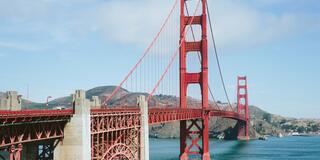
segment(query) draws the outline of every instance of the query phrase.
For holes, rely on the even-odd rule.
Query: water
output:
[[[270,138],[266,141],[258,141],[260,140],[246,142],[232,141],[228,141],[210,140],[210,146],[211,158],[217,160],[280,160],[320,160],[320,137],[285,137],[283,138]],[[178,159],[179,153],[179,139],[150,139],[150,160],[174,160]]]

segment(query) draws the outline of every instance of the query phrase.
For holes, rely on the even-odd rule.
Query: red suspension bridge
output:
[[[0,159],[8,156],[10,160],[31,159],[92,159],[96,160],[105,159],[148,159],[142,148],[146,147],[142,136],[143,126],[142,112],[139,107],[148,107],[148,114],[147,121],[149,125],[162,124],[176,121],[180,121],[180,159],[184,160],[196,158],[206,160],[210,160],[209,145],[209,117],[219,117],[237,120],[238,139],[249,139],[248,130],[249,121],[247,81],[246,77],[238,77],[237,92],[237,107],[231,104],[225,87],[214,39],[209,10],[206,0],[192,0],[188,1],[182,0],[176,0],[173,5],[159,31],[138,61],[112,93],[106,96],[101,106],[95,106],[96,109],[90,109],[84,93],[79,90],[73,98],[73,109],[59,110],[21,110],[17,111],[7,110],[0,111]],[[209,22],[213,51],[218,70],[228,105],[223,105],[216,103],[213,92],[209,85],[209,60],[211,56],[208,52],[207,22]],[[194,92],[187,87],[195,84],[200,85],[200,101],[190,98],[189,94],[196,96]],[[167,95],[178,100],[171,103],[161,101],[158,95]],[[139,94],[147,96],[146,102],[142,100],[132,102],[133,95],[136,100]],[[136,93],[132,95],[124,94],[123,89]],[[85,128],[89,129],[87,134]]]

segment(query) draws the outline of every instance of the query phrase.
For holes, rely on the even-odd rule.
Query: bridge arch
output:
[[[119,159],[132,160],[138,159],[138,157],[136,157],[130,148],[130,147],[123,143],[119,143],[115,144],[106,151],[103,157],[103,160],[115,160]]]

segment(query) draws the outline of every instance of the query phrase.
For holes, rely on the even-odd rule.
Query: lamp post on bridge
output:
[[[52,96],[48,96],[46,100],[46,108],[49,109],[48,105],[49,106],[48,102],[49,104],[49,99],[53,97]]]

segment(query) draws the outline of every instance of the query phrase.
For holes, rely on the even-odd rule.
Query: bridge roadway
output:
[[[63,129],[66,123],[68,123],[73,115],[73,110],[68,109],[66,110],[33,110],[11,111],[0,111],[0,128],[4,128],[0,132],[0,149],[13,145],[30,142],[43,140],[63,138]],[[126,108],[120,108],[107,109],[91,109],[91,134],[94,134],[104,132],[108,132],[132,128],[140,126],[140,109],[136,107]],[[228,110],[206,109],[207,110],[192,108],[183,109],[171,107],[163,107],[159,108],[149,108],[149,125],[152,125],[166,123],[183,120],[189,120],[202,118],[206,113],[213,117],[219,117],[233,119],[245,122],[245,116],[236,112]],[[11,133],[9,135],[1,134],[1,132]]]

